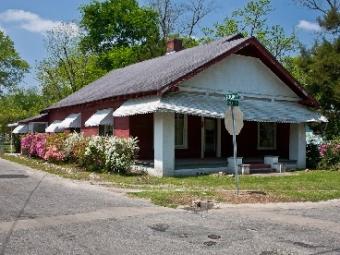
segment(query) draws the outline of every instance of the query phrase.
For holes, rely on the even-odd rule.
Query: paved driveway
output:
[[[227,206],[221,209],[197,214],[188,211],[168,209],[154,206],[148,202],[128,198],[118,191],[85,183],[67,180],[5,161],[0,159],[0,255],[9,254],[196,254],[340,254],[340,201],[318,203],[247,206]]]

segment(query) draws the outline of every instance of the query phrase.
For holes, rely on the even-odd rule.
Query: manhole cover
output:
[[[202,243],[206,246],[212,246],[218,244],[216,242],[212,241],[209,241]]]
[[[150,228],[156,231],[163,232],[165,232],[169,227],[169,225],[168,224],[164,224],[160,223],[161,224],[156,224],[148,227],[150,227]]]
[[[212,234],[208,235],[208,238],[213,239],[217,240],[215,239],[219,239],[222,237],[220,235]]]

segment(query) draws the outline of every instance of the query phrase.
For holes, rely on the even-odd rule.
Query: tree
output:
[[[316,44],[310,49],[302,48],[300,56],[294,58],[294,63],[289,67],[295,76],[304,86],[320,103],[323,114],[328,118],[329,122],[324,133],[327,138],[332,138],[340,135],[340,37],[331,42],[324,40]]]
[[[226,36],[237,33],[241,33],[246,36],[254,36],[262,42],[275,57],[282,61],[289,53],[295,50],[296,46],[296,38],[294,34],[287,35],[282,27],[278,25],[268,26],[268,16],[273,10],[270,0],[254,0],[247,3],[244,8],[234,11],[231,16],[226,18],[222,24],[218,23],[214,25],[214,28],[210,29],[203,29],[207,37],[205,40],[209,40]]]
[[[22,119],[33,116],[39,113],[43,109],[47,106],[46,99],[41,95],[34,89],[30,89],[26,90],[20,89],[21,90],[16,90],[5,95],[0,98],[0,133],[5,133],[8,129],[7,125]]]
[[[164,52],[164,43],[161,42],[157,20],[157,13],[149,8],[143,8],[138,5],[137,1],[133,0],[107,0],[105,1],[94,1],[81,7],[82,16],[81,25],[85,31],[85,35],[81,42],[82,48],[87,52],[93,52],[100,55],[100,60],[98,64],[103,68],[108,71],[114,68],[123,67],[120,65],[117,66],[111,62],[110,53],[116,56],[122,53],[124,58],[126,54],[134,58],[124,63],[133,63],[153,57],[158,56]]]
[[[340,0],[295,0],[304,6],[312,10],[318,11],[323,16],[319,17],[318,16],[318,21],[321,27],[322,27],[334,34],[339,34],[340,30]]]
[[[149,4],[158,14],[158,21],[160,29],[162,33],[162,38],[166,39],[171,35],[175,34],[179,34],[182,36],[190,37],[193,36],[196,28],[203,19],[213,10],[213,6],[212,1],[202,0],[194,0],[186,1],[178,3],[178,1],[172,0],[150,0]]]
[[[46,43],[47,57],[38,64],[37,69],[37,77],[40,82],[43,93],[51,103],[57,101],[78,90],[104,73],[104,71],[95,67],[95,57],[88,54],[85,54],[80,50],[79,45],[81,38],[81,34],[78,27],[72,23],[63,23],[47,32]]]
[[[151,0],[149,4],[157,13],[158,15],[158,21],[161,32],[162,38],[168,38],[169,35],[175,32],[175,29],[177,22],[183,11],[181,6],[177,4],[172,0]]]
[[[8,36],[4,34],[4,32],[0,30],[0,95],[3,93],[4,89],[10,90],[14,88],[22,79],[24,74],[28,71],[29,66],[27,62],[20,58],[20,57],[16,50],[15,50],[13,41]]]

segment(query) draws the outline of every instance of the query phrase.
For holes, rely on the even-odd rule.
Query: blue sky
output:
[[[77,23],[80,19],[79,6],[90,2],[90,0],[1,0],[0,7],[0,28],[13,39],[15,46],[22,58],[28,61],[31,67],[31,73],[27,74],[21,86],[30,87],[39,85],[35,78],[35,67],[37,62],[43,59],[46,54],[44,46],[44,32],[55,25],[60,21],[73,22]],[[317,36],[318,26],[315,22],[317,13],[299,6],[292,0],[272,0],[274,11],[269,18],[269,23],[282,25],[287,32],[295,31],[298,38],[304,45],[311,45]],[[243,6],[248,0],[213,0],[215,7],[214,11],[202,21],[200,27],[208,27],[217,22],[222,22],[224,18],[234,10]],[[143,3],[147,0],[139,0]]]

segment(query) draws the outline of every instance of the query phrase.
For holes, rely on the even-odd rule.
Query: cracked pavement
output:
[[[179,209],[170,209],[156,206],[147,201],[129,198],[117,190],[90,184],[85,182],[75,181],[65,179],[0,159],[0,255],[9,254],[204,254],[259,254],[263,255],[304,254],[340,254],[340,200],[315,203],[302,203],[255,205],[223,205],[221,209],[198,213]]]

